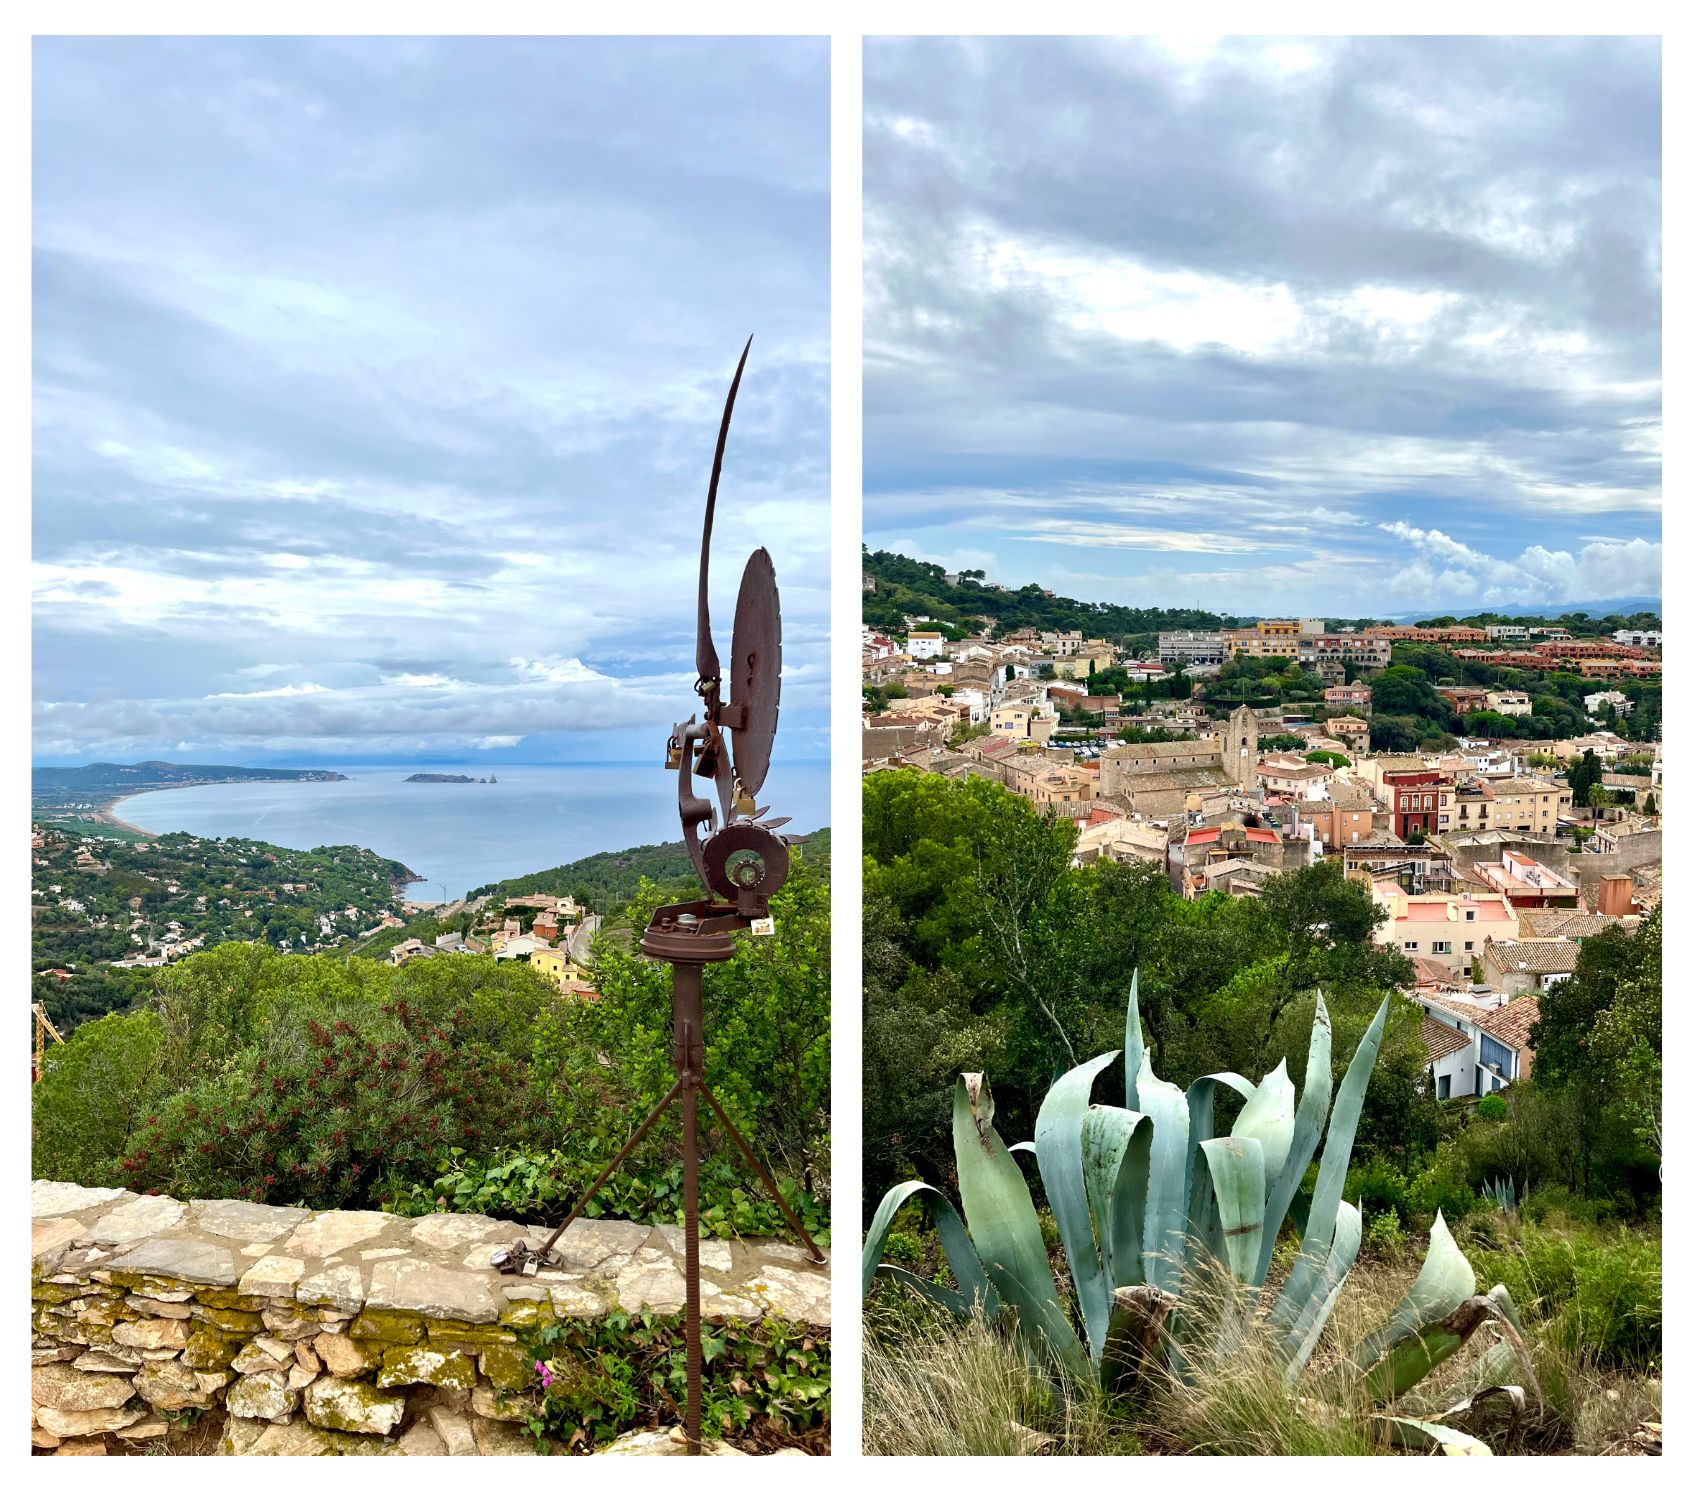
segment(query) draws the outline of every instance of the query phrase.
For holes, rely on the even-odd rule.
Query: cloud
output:
[[[327,692],[323,686],[315,683],[305,683],[300,685],[288,684],[271,689],[236,692],[222,692],[209,695],[212,699],[239,699],[284,698]]]
[[[1500,559],[1478,551],[1436,530],[1423,530],[1402,522],[1382,524],[1381,530],[1415,548],[1421,556],[1390,579],[1391,589],[1400,596],[1472,601],[1478,603],[1545,603],[1553,605],[1656,595],[1662,568],[1662,544],[1638,539],[1626,542],[1592,541],[1574,553],[1531,544],[1516,559]]]
[[[1156,604],[1149,580],[1178,582],[1188,604],[1201,574],[1225,575],[1209,604],[1238,606],[1237,571],[1200,568],[1205,551],[1275,554],[1313,545],[1352,557],[1385,582],[1398,561],[1383,524],[1401,520],[1494,554],[1528,543],[1573,554],[1598,522],[1609,544],[1654,543],[1661,513],[1659,48],[1651,38],[1225,38],[1192,47],[1149,38],[876,39],[865,58],[865,513],[871,547],[896,533],[933,551],[988,547],[994,580],[1053,583],[1057,547],[1093,547],[1104,582]],[[1324,572],[1281,569],[1296,589],[1275,609],[1331,609]]]
[[[726,381],[748,331],[756,332],[724,471],[713,579],[713,612],[727,625],[743,554],[762,542],[779,567],[792,678],[783,722],[825,718],[828,591],[828,46],[818,39],[51,39],[34,47],[34,667],[39,755],[162,753],[188,738],[203,752],[521,749],[526,757],[642,754],[685,704],[691,652],[700,509]]]

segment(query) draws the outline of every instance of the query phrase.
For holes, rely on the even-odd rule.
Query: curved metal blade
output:
[[[708,597],[709,555],[715,505],[727,437],[735,401],[752,340],[750,335],[740,358],[726,400],[715,447],[702,532],[699,573],[696,642],[696,670],[701,683],[707,686],[721,681],[721,666],[711,636]]]

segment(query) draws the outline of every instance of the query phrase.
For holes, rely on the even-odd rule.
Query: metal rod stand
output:
[[[617,1171],[670,1105],[680,1098],[683,1134],[684,1262],[687,1399],[683,1413],[688,1455],[701,1454],[702,1341],[701,1336],[699,1205],[699,1143],[698,1098],[702,1097],[816,1265],[827,1259],[788,1204],[775,1181],[703,1079],[703,967],[701,962],[673,960],[673,1064],[678,1078],[586,1190],[540,1250],[549,1253],[613,1173]]]

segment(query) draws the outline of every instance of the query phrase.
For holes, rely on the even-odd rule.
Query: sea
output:
[[[680,840],[675,775],[651,763],[488,766],[481,764],[335,765],[348,781],[220,784],[145,792],[125,799],[113,809],[115,817],[152,833],[184,831],[207,837],[244,837],[298,850],[351,843],[402,862],[422,879],[405,890],[408,900],[447,903],[480,886],[550,868],[596,853]],[[823,761],[774,762],[759,801],[772,816],[792,816],[788,833],[804,833],[828,824],[828,763]],[[498,777],[495,784],[409,784],[404,778],[418,772]]]

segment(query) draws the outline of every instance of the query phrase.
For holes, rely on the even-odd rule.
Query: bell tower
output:
[[[1258,744],[1258,723],[1256,713],[1243,703],[1230,714],[1226,731],[1222,765],[1225,773],[1237,786],[1253,785]]]

